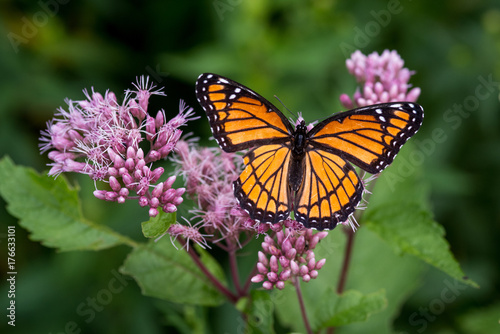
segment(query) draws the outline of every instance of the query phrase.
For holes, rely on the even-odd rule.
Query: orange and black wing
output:
[[[373,174],[378,173],[390,165],[404,143],[418,131],[423,121],[423,108],[416,103],[404,102],[396,102],[373,105],[339,113],[317,124],[308,134],[310,139],[309,143],[317,149],[334,153],[346,159],[368,172]]]
[[[351,164],[336,154],[321,150],[312,149],[307,151],[305,156],[304,175],[301,187],[297,193],[294,202],[295,219],[306,227],[320,230],[327,229],[332,229],[339,223],[345,222],[354,211],[361,199],[363,190],[363,184]]]
[[[289,121],[279,110],[263,97],[246,87],[234,81],[214,74],[206,73],[200,75],[196,83],[196,94],[198,101],[204,109],[208,117],[214,138],[225,152],[233,152],[258,146],[270,144],[283,143],[290,141],[290,136],[293,131]]]
[[[306,150],[303,182],[294,200],[295,219],[307,227],[319,229],[332,229],[339,223],[345,222],[354,211],[362,198],[364,186],[350,162],[370,173],[378,173],[391,164],[403,144],[419,130],[423,119],[423,108],[417,104],[403,102],[381,104],[364,107],[337,114],[317,124],[308,134],[308,141],[309,145]]]
[[[204,73],[197,79],[196,90],[197,99],[204,109],[208,117],[213,135],[222,149],[227,152],[233,152],[245,149],[252,149],[244,156],[245,169],[234,183],[234,193],[242,208],[248,212],[251,218],[264,223],[276,223],[287,218],[290,210],[288,183],[288,175],[290,156],[291,136],[293,129],[286,117],[273,105],[263,97],[246,87],[232,80],[214,74]]]
[[[289,146],[280,144],[258,146],[247,153],[244,158],[244,162],[246,167],[239,177],[234,183],[234,193],[239,202],[241,207],[248,212],[251,218],[262,223],[271,223],[273,224],[288,218],[290,210],[290,205],[289,201],[290,197],[288,182],[289,164],[291,156],[291,151]]]

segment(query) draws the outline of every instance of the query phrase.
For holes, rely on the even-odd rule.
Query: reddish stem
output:
[[[355,234],[353,230],[349,228],[348,230],[346,227],[345,232],[347,235],[347,241],[345,250],[345,254],[343,262],[340,276],[339,281],[337,287],[337,293],[340,294],[344,291],[345,286],[348,272],[352,254],[354,239]]]
[[[212,274],[205,266],[201,261],[198,255],[194,250],[193,247],[188,248],[184,239],[179,237],[177,239],[186,250],[191,257],[195,263],[206,276],[213,285],[218,290],[223,294],[224,294],[229,301],[234,304],[238,301],[238,297],[235,295],[228,289],[214,276]]]
[[[239,297],[243,295],[243,291],[241,288],[238,270],[236,255],[236,251],[234,245],[231,245],[229,251],[229,262],[231,275],[235,289]]]
[[[304,325],[308,334],[312,334],[313,333],[308,320],[304,302],[303,299],[300,287],[300,283],[298,278],[294,276],[293,280],[296,290],[300,308],[302,317],[303,319]]]
[[[242,293],[243,295],[247,295],[251,284],[252,283],[251,280],[257,273],[257,260],[252,270],[248,277],[243,287]]]

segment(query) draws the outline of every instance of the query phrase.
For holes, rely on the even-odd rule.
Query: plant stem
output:
[[[341,294],[344,290],[348,272],[351,259],[352,252],[355,234],[353,230],[349,228],[350,229],[346,228],[345,230],[344,228],[346,235],[347,233],[347,240],[343,262],[340,276],[339,281],[337,287],[337,294]]]
[[[243,295],[247,295],[248,293],[248,291],[252,282],[251,281],[252,277],[254,277],[257,273],[257,260],[252,270],[247,278],[243,287]]]
[[[183,247],[186,246],[185,248],[187,252],[191,257],[195,263],[206,276],[213,285],[218,290],[223,294],[224,294],[229,301],[234,304],[238,301],[238,297],[235,295],[228,289],[214,276],[212,274],[205,266],[201,261],[198,255],[193,248],[194,247],[188,248],[184,239],[179,237],[177,239]]]
[[[296,289],[298,299],[302,317],[304,322],[304,325],[308,334],[312,334],[313,333],[308,320],[302,295],[300,287],[300,283],[298,278],[296,276],[292,279]]]
[[[241,288],[240,282],[239,279],[238,269],[236,255],[236,247],[233,246],[235,245],[231,245],[229,251],[229,262],[231,275],[233,282],[235,288],[238,295],[238,296],[242,296],[244,293]]]

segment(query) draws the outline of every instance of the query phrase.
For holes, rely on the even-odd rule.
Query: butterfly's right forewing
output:
[[[262,145],[288,142],[293,130],[288,120],[280,111],[264,98],[248,88],[234,81],[213,74],[205,73],[198,78],[196,85],[196,91],[197,99],[204,109],[208,117],[214,137],[225,152],[233,152]]]

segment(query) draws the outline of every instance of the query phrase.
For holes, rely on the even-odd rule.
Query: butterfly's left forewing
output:
[[[208,116],[213,135],[223,150],[230,152],[251,148],[256,146],[286,142],[290,140],[290,135],[293,130],[288,120],[280,111],[264,98],[248,88],[231,80],[214,74],[206,73],[199,76],[196,85],[196,96]]]
[[[423,121],[423,108],[416,103],[402,102],[396,102],[367,106],[336,114],[316,125],[310,132],[310,143],[318,149],[334,152],[372,174],[378,173],[390,165],[404,143],[417,132]]]

